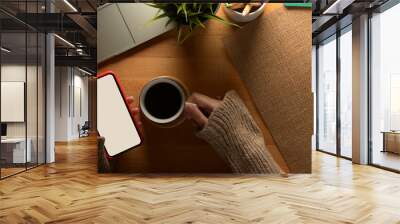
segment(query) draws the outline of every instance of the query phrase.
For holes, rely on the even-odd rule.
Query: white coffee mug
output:
[[[181,82],[174,78],[166,76],[160,76],[148,82],[143,88],[141,92],[140,97],[139,104],[141,112],[148,121],[161,127],[171,127],[175,126],[179,124],[183,121],[183,115],[185,103],[188,95],[188,92],[184,85]],[[162,116],[157,116],[157,114],[160,114],[160,111],[155,111],[154,107],[159,110],[163,110],[168,108],[168,102],[174,102],[174,108],[170,110],[172,110],[173,114],[168,114],[168,117]],[[172,96],[175,99],[168,98]],[[160,105],[153,105],[158,103]]]

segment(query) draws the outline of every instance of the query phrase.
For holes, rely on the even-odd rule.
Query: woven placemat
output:
[[[312,46],[311,29],[311,9],[287,9],[282,7],[269,12],[265,12],[263,16],[245,26],[234,34],[225,39],[224,43],[229,56],[255,101],[256,105],[273,137],[289,168],[291,173],[306,173],[311,172],[311,139],[313,127],[313,99],[311,89],[311,50]]]

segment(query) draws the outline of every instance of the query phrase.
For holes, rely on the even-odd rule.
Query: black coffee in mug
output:
[[[186,90],[181,83],[174,79],[166,76],[162,76],[157,78],[150,81],[144,86],[140,95],[140,108],[142,113],[146,118],[154,123],[167,127],[171,127],[171,125],[178,123],[179,120],[181,120],[183,112],[187,94]]]
[[[170,83],[162,82],[153,85],[148,89],[144,99],[144,105],[147,110],[147,112],[156,118],[161,119],[167,119],[172,117],[177,114],[181,107],[183,99],[181,94],[179,90],[176,86]]]

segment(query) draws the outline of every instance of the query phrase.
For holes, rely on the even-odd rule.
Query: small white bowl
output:
[[[240,23],[243,22],[247,22],[251,21],[255,19],[263,13],[266,3],[263,3],[256,11],[252,12],[245,16],[244,17],[241,13],[231,9],[225,6],[223,7],[226,14],[232,21]]]

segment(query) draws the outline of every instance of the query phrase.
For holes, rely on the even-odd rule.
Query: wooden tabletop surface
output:
[[[288,169],[284,160],[276,146],[270,133],[261,118],[248,92],[234,67],[228,57],[224,48],[223,38],[235,31],[236,28],[230,27],[214,21],[208,21],[206,30],[200,28],[182,45],[178,45],[176,41],[176,31],[171,31],[129,51],[104,62],[99,65],[99,72],[110,70],[114,71],[119,77],[127,94],[137,99],[143,86],[150,80],[161,75],[175,77],[184,83],[188,88],[190,92],[199,92],[213,97],[222,98],[225,92],[232,89],[238,92],[264,133],[266,143],[273,156],[284,170]],[[145,139],[143,145],[127,152],[116,158],[116,172],[132,172],[179,173],[183,172],[198,173],[215,173],[232,172],[209,145],[196,137],[193,125],[186,120],[182,125],[168,129],[155,127],[145,123]],[[263,17],[270,12],[284,6],[280,4],[267,4]],[[222,8],[217,14],[225,18]]]

